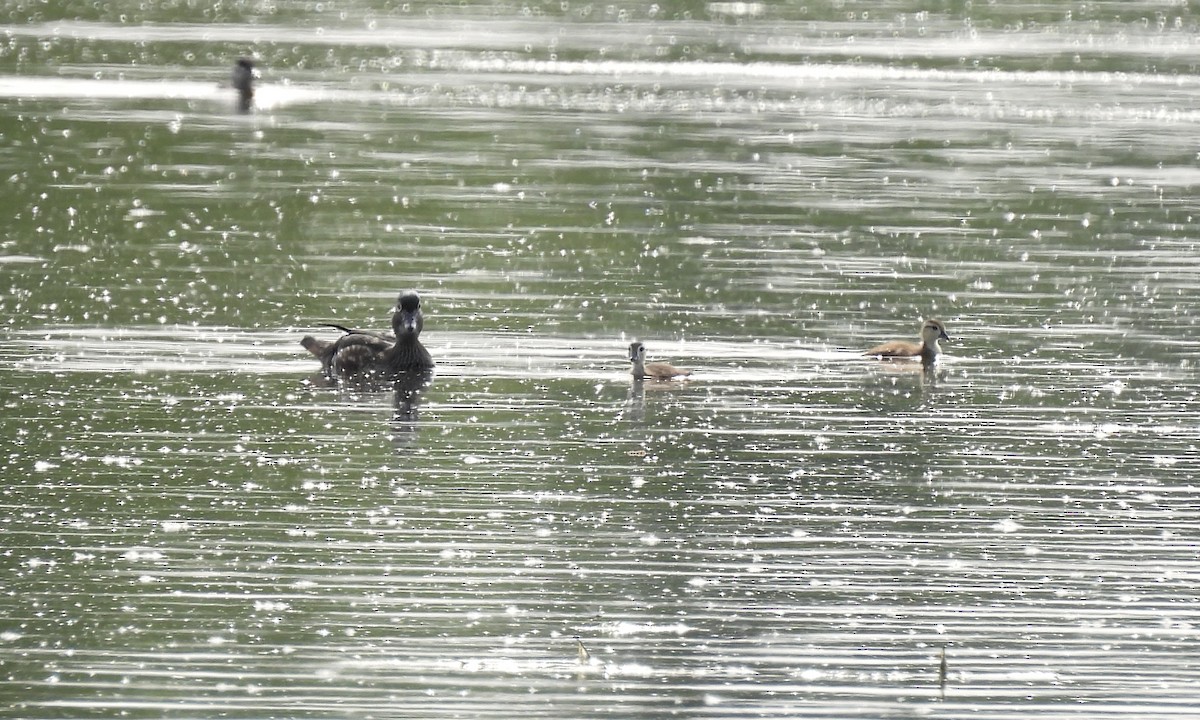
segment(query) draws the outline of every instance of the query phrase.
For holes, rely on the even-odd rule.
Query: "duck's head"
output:
[[[927,319],[924,324],[921,331],[921,337],[924,343],[931,346],[935,346],[939,340],[951,340],[946,332],[944,324],[940,320],[934,319]]]
[[[423,325],[423,317],[420,307],[420,297],[414,290],[406,290],[399,295],[392,319],[393,330],[398,340],[405,337],[415,338],[420,335]]]
[[[646,349],[642,343],[638,341],[634,341],[629,347],[630,361],[632,363],[644,362],[646,354]]]

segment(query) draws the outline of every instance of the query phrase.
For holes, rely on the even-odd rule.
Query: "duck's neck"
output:
[[[940,353],[940,349],[937,337],[930,341],[923,341],[920,354],[923,363],[930,364],[934,362]]]
[[[419,341],[417,337],[409,335],[409,336],[400,337],[394,345],[386,351],[384,361],[390,370],[424,369],[432,368],[434,364],[430,354]]]

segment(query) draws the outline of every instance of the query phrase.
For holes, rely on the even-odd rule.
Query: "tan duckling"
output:
[[[692,371],[677,368],[668,363],[662,362],[645,363],[647,352],[645,346],[640,342],[636,341],[630,344],[630,361],[632,365],[632,374],[635,380],[641,380],[647,377],[658,380],[669,380],[675,377],[684,377],[690,375]]]
[[[923,364],[929,365],[934,363],[940,353],[939,340],[950,340],[943,323],[936,319],[929,319],[924,322],[920,332],[921,341],[917,342],[897,340],[888,342],[875,346],[863,353],[867,356],[877,356],[882,359],[919,357]]]

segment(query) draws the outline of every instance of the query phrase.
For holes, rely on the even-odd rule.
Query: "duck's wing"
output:
[[[921,344],[907,341],[889,341],[869,349],[862,354],[867,356],[890,357],[915,357],[921,354]]]
[[[333,352],[335,356],[351,348],[361,348],[377,354],[382,353],[394,345],[394,341],[380,336],[379,334],[366,332],[351,332],[340,337],[334,342]]]
[[[331,365],[334,374],[343,377],[369,371],[375,366],[386,351],[395,344],[374,334],[362,333],[351,333],[342,336],[335,341],[332,354]]]
[[[678,368],[668,363],[658,362],[645,364],[645,371],[648,376],[660,379],[669,379],[675,377],[691,375],[691,371]]]
[[[362,330],[350,328],[334,323],[322,323],[318,325],[320,326],[333,328],[341,331],[346,335],[363,335],[375,337],[383,340],[389,343],[395,343],[395,336],[389,333]]]

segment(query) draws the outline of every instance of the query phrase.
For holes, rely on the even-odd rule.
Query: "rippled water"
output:
[[[0,704],[11,717],[979,717],[1193,717],[1197,703],[1197,392],[1196,92],[1197,22],[1187,10],[1140,3],[1002,4],[839,3],[824,7],[751,3],[163,5],[118,3],[8,8],[0,48],[0,155],[9,220],[0,237],[4,457]],[[416,396],[330,389],[298,340],[331,322],[384,329],[397,290],[419,289],[437,376]],[[944,318],[952,339],[936,372],[861,358],[863,347],[916,334],[922,316]],[[626,348],[633,338],[695,374],[669,383],[630,381]],[[245,53],[260,66],[255,114],[234,114],[228,68]]]

